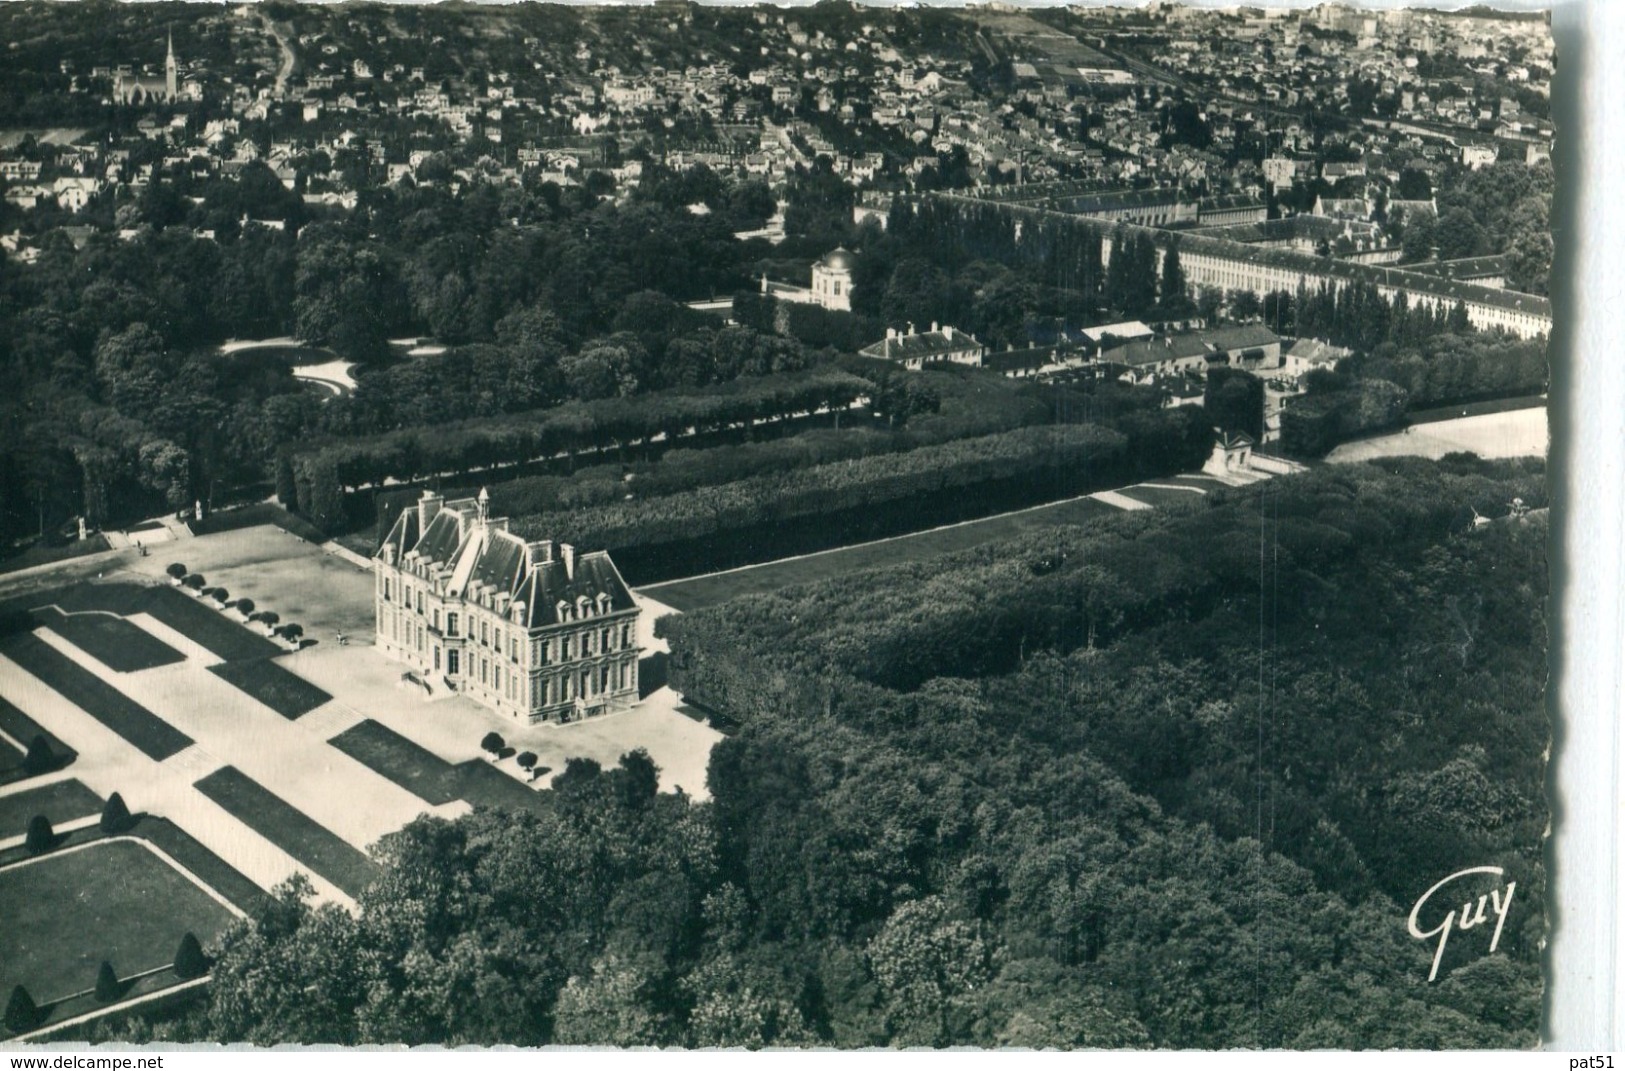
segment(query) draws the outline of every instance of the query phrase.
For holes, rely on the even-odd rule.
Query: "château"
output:
[[[415,507],[403,511],[374,557],[377,648],[387,656],[408,665],[427,681],[460,692],[500,713],[529,722],[566,722],[631,706],[638,699],[638,603],[605,550],[580,554],[571,545],[550,540],[528,541],[509,531],[506,518],[489,518],[489,494],[482,489],[478,498],[450,501],[426,490]]]

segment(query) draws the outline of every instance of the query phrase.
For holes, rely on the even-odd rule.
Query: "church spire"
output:
[[[173,47],[173,34],[172,29],[168,32],[167,39],[168,47],[165,64],[166,88],[167,96],[170,101],[178,100],[178,66]]]

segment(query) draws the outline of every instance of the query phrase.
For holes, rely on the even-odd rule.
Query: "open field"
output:
[[[358,895],[376,875],[377,867],[365,855],[291,805],[233,767],[225,766],[197,782],[198,789],[243,823],[352,897]]]
[[[47,686],[92,716],[150,758],[161,761],[191,746],[193,740],[117,689],[104,682],[31,633],[0,640],[0,650]]]
[[[1546,456],[1549,442],[1547,412],[1543,406],[1496,413],[1490,413],[1414,425],[1401,432],[1341,444],[1329,454],[1327,460],[1333,463],[1357,462],[1392,456],[1419,456],[1437,460],[1450,453],[1470,452],[1487,459],[1535,456]]]
[[[86,653],[117,672],[132,672],[182,661],[184,656],[146,631],[120,617],[100,612],[65,614],[50,606],[35,611],[35,619]]]
[[[53,853],[0,869],[0,903],[6,904],[6,925],[0,928],[0,988],[9,993],[13,985],[24,984],[38,1005],[93,988],[101,961],[108,960],[122,979],[170,964],[182,937],[189,930],[205,943],[221,932],[233,917],[225,908],[141,843],[123,839],[97,842],[81,849]]]
[[[1120,511],[1095,499],[1084,497],[917,533],[698,577],[647,586],[638,590],[679,611],[690,611],[718,604],[745,595],[763,593],[859,571],[922,560],[1055,525],[1084,523],[1099,516],[1116,514]]]
[[[209,670],[266,706],[292,721],[332,700],[329,694],[269,660],[229,662],[209,667]]]
[[[0,796],[0,839],[25,833],[28,822],[36,815],[44,815],[55,828],[67,821],[100,814],[105,801],[77,780],[67,779],[23,789]]]
[[[375,721],[367,719],[330,740],[331,745],[430,804],[441,805],[460,799],[471,804],[510,809],[540,809],[545,798],[479,758],[453,764]]]

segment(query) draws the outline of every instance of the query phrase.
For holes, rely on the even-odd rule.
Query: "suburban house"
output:
[[[917,370],[930,364],[951,363],[981,366],[987,349],[973,336],[950,326],[933,323],[929,332],[916,332],[911,324],[905,332],[889,328],[886,338],[862,349],[860,355],[894,361],[907,369]]]

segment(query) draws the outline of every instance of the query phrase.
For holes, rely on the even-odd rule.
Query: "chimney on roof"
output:
[[[565,567],[566,575],[569,580],[574,578],[576,559],[575,549],[571,544],[561,543],[557,544],[561,560]]]
[[[939,331],[939,325],[937,321],[933,321],[931,325],[931,332],[935,333]]]
[[[422,495],[417,505],[419,520],[419,532],[420,536],[439,513],[444,501],[442,496],[432,490],[425,490]]]
[[[942,333],[947,341],[952,342],[954,335],[954,328],[950,325],[942,327]]]

